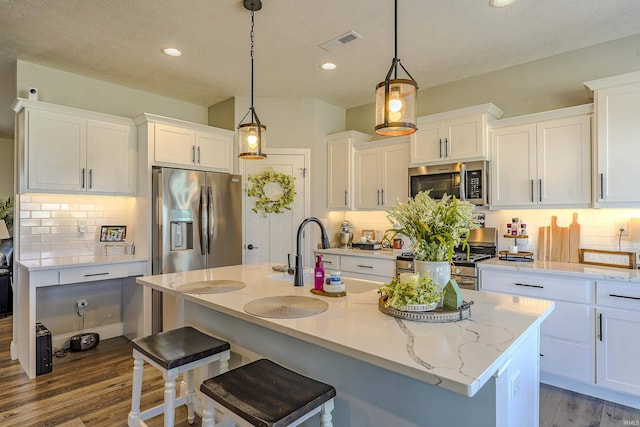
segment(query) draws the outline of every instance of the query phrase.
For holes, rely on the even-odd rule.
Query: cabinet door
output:
[[[35,110],[27,111],[28,128],[26,150],[25,156],[28,160],[28,190],[77,191],[83,191],[86,187],[86,120],[81,118],[64,114]]]
[[[195,130],[186,128],[156,123],[155,130],[154,159],[156,163],[166,163],[170,164],[191,166],[195,164],[196,158],[196,143]]]
[[[491,171],[491,206],[530,206],[538,203],[538,195],[535,185],[537,181],[536,168],[536,124],[529,124],[491,130],[491,148],[492,152]]]
[[[457,160],[480,159],[487,159],[486,139],[483,133],[483,116],[479,114],[453,119],[445,120],[444,127],[446,138],[446,143],[444,144],[444,153],[447,160],[453,161]]]
[[[220,134],[196,131],[196,164],[204,168],[224,172],[232,172],[233,168],[233,137]]]
[[[348,137],[328,141],[328,165],[327,174],[328,184],[327,188],[328,196],[328,209],[349,209],[352,207],[351,178],[352,145]]]
[[[595,102],[596,106],[598,171],[594,185],[595,201],[605,203],[640,203],[640,170],[637,166],[637,161],[640,157],[640,144],[638,138],[640,134],[640,120],[638,120],[638,111],[640,111],[640,82],[596,91]]]
[[[375,149],[357,150],[354,155],[355,171],[355,209],[381,209],[381,187],[380,183],[381,159],[381,150],[377,148]]]
[[[444,125],[442,120],[431,122],[422,122],[418,119],[418,130],[410,136],[410,164],[422,164],[426,162],[437,162],[445,159],[444,152]]]
[[[598,327],[598,333],[596,343],[596,384],[612,389],[640,396],[640,365],[637,360],[640,353],[640,314],[637,310],[633,311],[604,308],[599,308],[596,312]]]
[[[136,143],[134,127],[120,124],[91,120],[87,120],[87,191],[102,193],[135,194],[135,177]]]
[[[543,204],[564,205],[589,205],[591,201],[591,148],[590,115],[579,116],[537,123],[537,177],[538,202]]]
[[[381,149],[381,207],[387,208],[396,204],[398,200],[402,201],[406,201],[409,195],[408,184],[409,150],[409,144],[403,143],[401,144],[385,147]]]

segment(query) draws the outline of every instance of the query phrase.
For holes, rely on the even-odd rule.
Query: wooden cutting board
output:
[[[580,255],[579,251],[580,247],[580,226],[577,220],[578,214],[573,212],[573,220],[569,227],[569,262],[574,263],[580,263]]]
[[[569,227],[560,227],[557,222],[557,216],[551,216],[551,226],[539,227],[538,244],[538,260],[547,261],[570,262],[572,252],[570,248],[571,235]],[[579,243],[576,245],[579,247]]]

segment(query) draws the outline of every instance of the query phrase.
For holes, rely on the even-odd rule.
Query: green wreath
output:
[[[291,210],[290,206],[293,202],[296,195],[294,177],[277,171],[271,167],[260,174],[248,176],[249,185],[247,189],[247,195],[256,199],[255,206],[252,210],[257,213],[260,212],[265,216],[270,213],[282,213],[286,210]],[[271,183],[278,184],[281,190],[281,194],[265,194],[265,186]]]

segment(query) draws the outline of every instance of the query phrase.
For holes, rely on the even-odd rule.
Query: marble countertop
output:
[[[451,323],[426,323],[401,320],[379,312],[377,289],[381,283],[355,279],[345,279],[347,296],[339,298],[317,296],[310,293],[311,286],[293,287],[292,279],[285,274],[274,272],[269,263],[234,266],[136,278],[138,283],[163,292],[180,295],[186,300],[246,321],[349,356],[466,396],[473,396],[499,370],[504,367],[521,337],[539,325],[553,310],[553,302],[527,298],[464,290],[464,300],[473,302],[470,319]],[[326,301],[329,306],[327,311],[311,317],[292,319],[278,319],[258,317],[245,312],[244,305],[259,298],[286,295],[308,296]],[[247,287],[233,292],[214,294],[185,294],[175,290],[181,284],[206,280],[232,280],[245,282]]]
[[[147,257],[132,255],[124,255],[120,256],[76,256],[36,259],[30,260],[15,260],[14,262],[28,271],[33,271],[90,266],[124,263],[143,262],[148,261]]]
[[[330,248],[328,249],[315,249],[314,252],[317,253],[324,254],[343,255],[365,257],[372,258],[376,258],[391,259],[395,260],[397,256],[401,253],[390,249],[368,250],[355,249],[351,248]]]
[[[640,283],[640,271],[636,269],[630,269],[575,263],[571,263],[544,261],[535,260],[531,262],[521,262],[500,260],[499,258],[494,258],[478,263],[478,266],[481,270],[487,268],[545,274],[560,274],[578,276],[592,279],[629,281]]]

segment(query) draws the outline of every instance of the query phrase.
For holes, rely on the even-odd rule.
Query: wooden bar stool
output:
[[[191,327],[182,327],[176,329],[132,340],[134,361],[131,410],[128,417],[128,426],[146,426],[145,420],[160,414],[164,412],[164,427],[170,427],[174,426],[174,418],[175,408],[186,403],[188,410],[188,422],[192,425],[195,419],[194,408],[195,387],[194,382],[194,370],[199,367],[220,360],[219,373],[228,371],[228,361],[230,357],[230,344],[203,333]],[[165,381],[164,396],[164,404],[140,412],[140,402],[143,378],[144,360],[162,372]],[[176,379],[182,372],[187,388],[187,395],[176,399]]]
[[[213,427],[217,408],[234,420],[244,425],[249,424],[253,426],[270,427],[296,426],[320,412],[320,426],[325,427],[332,427],[332,411],[334,407],[335,388],[294,372],[266,359],[261,359],[204,381],[199,389],[208,397],[202,416],[202,427]]]

